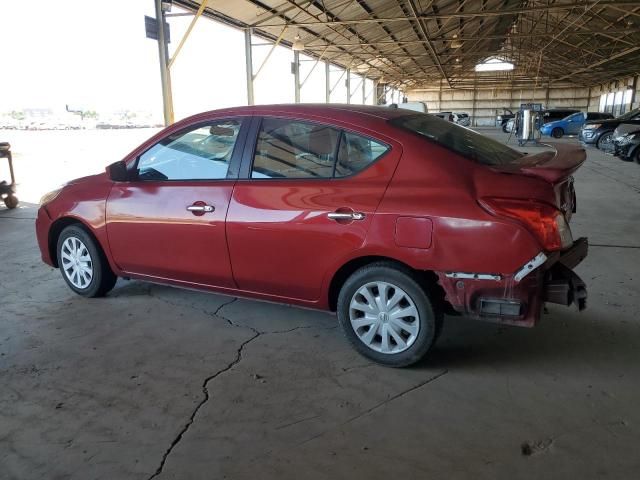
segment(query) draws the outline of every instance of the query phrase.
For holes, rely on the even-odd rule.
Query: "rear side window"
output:
[[[355,174],[363,170],[387,152],[389,148],[385,145],[368,138],[345,131],[341,139],[337,162],[335,172],[335,177],[343,177]]]
[[[515,163],[522,158],[523,154],[497,141],[468,129],[443,120],[433,115],[414,115],[394,119],[389,123],[411,131],[443,146],[465,157],[485,165],[504,165]]]
[[[335,158],[339,135],[340,131],[328,126],[276,118],[264,118],[259,131],[251,175],[252,178],[332,178]]]

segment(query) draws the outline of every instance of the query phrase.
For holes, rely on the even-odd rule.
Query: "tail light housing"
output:
[[[506,198],[492,198],[482,198],[479,203],[486,210],[493,215],[515,219],[524,225],[539,240],[546,251],[557,251],[570,247],[573,242],[571,231],[562,212],[557,208],[541,201]]]

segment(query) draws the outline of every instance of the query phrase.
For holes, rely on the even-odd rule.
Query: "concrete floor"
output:
[[[640,209],[640,165],[625,163],[590,149],[587,164],[577,173],[578,211],[572,223],[575,237],[588,234],[593,247],[578,271],[590,288],[589,309],[582,313],[552,305],[540,326],[530,330],[449,318],[439,343],[427,360],[412,369],[387,369],[371,364],[353,352],[336,327],[336,319],[328,314],[135,282],[121,282],[108,298],[87,300],[72,294],[56,271],[40,263],[33,230],[34,206],[0,213],[0,479],[145,479],[149,478],[266,479],[406,478],[493,479],[637,478],[640,467],[640,382]]]

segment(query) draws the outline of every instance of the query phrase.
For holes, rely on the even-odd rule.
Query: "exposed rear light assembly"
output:
[[[515,219],[524,225],[539,240],[546,251],[555,251],[562,250],[571,246],[573,241],[570,229],[562,212],[554,206],[540,201],[508,198],[491,197],[482,199],[478,202],[485,210],[494,215]]]

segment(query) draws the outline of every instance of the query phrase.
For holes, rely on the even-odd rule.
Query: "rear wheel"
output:
[[[351,275],[344,284],[339,294],[337,308],[338,317],[346,337],[359,353],[376,362],[387,366],[402,367],[410,365],[422,359],[436,340],[442,324],[442,311],[432,302],[424,289],[410,270],[390,262],[380,262],[363,267]]]
[[[505,133],[509,133],[509,132],[507,128],[507,122],[506,122],[502,124],[502,131]]]
[[[61,233],[57,243],[57,251],[58,265],[64,280],[73,291],[85,297],[98,297],[103,296],[113,288],[117,280],[116,276],[112,271],[102,251],[95,241],[82,227],[75,225],[67,226]]]
[[[564,133],[563,129],[559,127],[557,127],[553,129],[551,133],[552,137],[557,138],[562,138],[562,137]]]
[[[596,144],[598,149],[608,152],[613,150],[613,136],[612,132],[606,132],[600,136]]]

